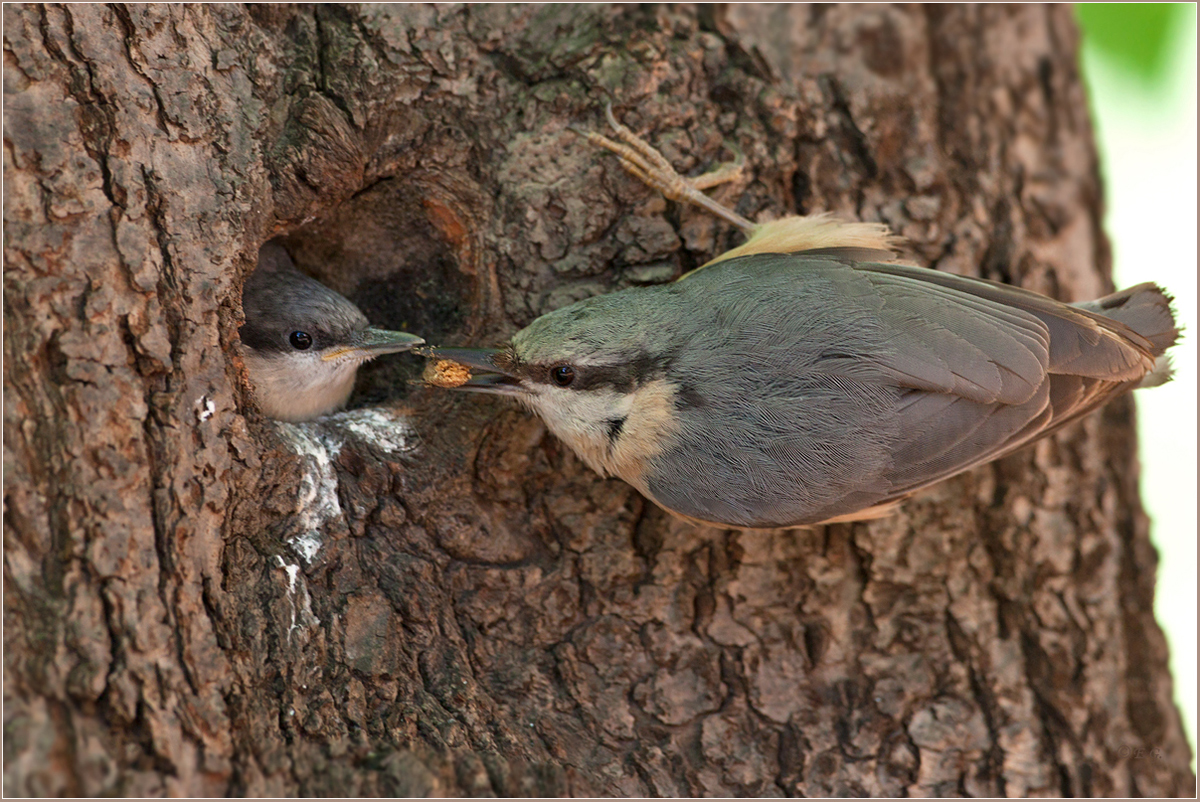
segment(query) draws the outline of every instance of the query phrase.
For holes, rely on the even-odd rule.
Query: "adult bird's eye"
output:
[[[575,370],[569,365],[561,365],[551,369],[551,376],[554,382],[561,387],[565,387],[571,384],[575,377]]]
[[[305,350],[312,346],[312,338],[308,333],[301,331],[293,331],[290,336],[290,342],[293,347],[298,350]]]

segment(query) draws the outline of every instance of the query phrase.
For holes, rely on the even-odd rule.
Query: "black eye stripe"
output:
[[[664,359],[641,356],[624,363],[601,365],[581,365],[562,363],[521,363],[517,360],[494,360],[498,366],[515,372],[526,380],[535,383],[564,387],[569,385],[573,391],[584,391],[596,389],[609,389],[619,393],[629,393],[641,385],[665,376],[670,362]],[[554,374],[564,368],[571,371],[572,379],[564,383]]]
[[[297,328],[294,323],[290,326],[279,325],[265,326],[247,323],[240,328],[239,333],[243,344],[262,352],[294,353],[300,350],[321,350],[346,339],[346,335],[339,336],[314,327]],[[311,337],[311,343],[308,349],[298,349],[291,339],[292,333],[300,332]]]

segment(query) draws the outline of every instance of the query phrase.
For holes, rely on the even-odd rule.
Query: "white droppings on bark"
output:
[[[196,414],[198,421],[202,422],[206,421],[212,417],[215,411],[215,404],[207,395],[203,395],[196,401]]]
[[[408,418],[395,414],[388,410],[379,408],[365,408],[337,414],[332,420],[362,440],[371,444],[384,451],[392,453],[409,453],[415,451],[419,445],[416,433]]]
[[[302,582],[299,565],[286,563],[282,557],[276,555],[280,567],[284,569],[288,576],[288,599],[291,605],[291,621],[287,631],[287,642],[290,646],[292,632],[303,626],[311,627],[319,625],[320,621],[312,611],[311,598],[308,592],[306,583]],[[297,599],[297,587],[301,595]]]
[[[322,547],[321,530],[330,520],[343,515],[337,495],[338,480],[332,463],[344,445],[344,435],[350,435],[387,453],[411,453],[419,447],[416,432],[407,418],[394,415],[380,409],[361,409],[336,414],[311,423],[295,424],[276,422],[281,435],[297,454],[304,458],[305,467],[301,477],[295,511],[299,521],[299,533],[288,539],[286,543],[308,564],[312,563]]]
[[[313,424],[291,424],[279,422],[279,431],[295,452],[304,458],[304,468],[300,481],[295,510],[298,519],[300,532],[286,541],[306,563],[311,564],[321,547],[321,527],[330,520],[342,515],[337,493],[337,477],[331,461],[339,454],[342,443],[331,438],[328,433]]]

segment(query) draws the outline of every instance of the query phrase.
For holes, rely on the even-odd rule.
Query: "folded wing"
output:
[[[888,264],[857,264],[857,271],[867,276],[882,302],[879,314],[892,347],[880,368],[904,389],[897,407],[900,436],[886,480],[890,486],[889,498],[901,496],[1021,447],[1082,416],[1143,379],[1177,335],[1167,310],[1165,335],[1160,290],[1149,284],[1077,308],[1022,289],[911,266]],[[1130,312],[1126,323],[1103,314],[1108,299],[1118,299],[1108,308],[1153,309],[1155,313]],[[1152,331],[1140,332],[1131,327],[1153,318]]]

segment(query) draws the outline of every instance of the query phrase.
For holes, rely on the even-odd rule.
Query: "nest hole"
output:
[[[474,277],[461,270],[454,249],[431,221],[419,188],[399,179],[380,181],[321,218],[280,239],[299,269],[355,302],[374,326],[417,334],[432,344],[454,341],[470,318],[475,291]],[[362,366],[347,408],[368,406],[407,396],[424,367],[424,359],[412,353],[388,354]]]

